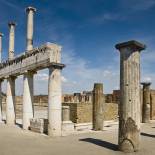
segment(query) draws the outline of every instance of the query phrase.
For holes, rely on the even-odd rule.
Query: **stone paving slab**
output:
[[[28,131],[23,130],[20,128],[16,126],[12,127],[4,124],[0,124],[0,155],[121,155],[126,154],[118,151],[117,150],[117,135],[118,131],[116,127],[112,128],[109,128],[109,130],[99,132],[90,132],[86,133],[86,132],[82,133],[82,132],[77,133],[74,135],[59,137],[52,138],[48,136]],[[141,149],[139,152],[135,153],[129,153],[129,155],[155,155],[155,121],[151,122],[153,123],[147,124],[142,124]]]

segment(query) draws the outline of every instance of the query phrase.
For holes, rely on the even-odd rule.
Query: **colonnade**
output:
[[[49,65],[49,70],[48,91],[48,122],[48,134],[52,136],[60,136],[61,134],[61,126],[62,122],[61,113],[62,109],[61,108],[61,75],[62,65]],[[33,80],[34,74],[37,72],[34,70],[26,70],[23,74],[23,116],[22,121],[23,129],[29,129],[30,123],[30,119],[34,117],[33,102]],[[16,76],[10,76],[0,79],[0,94],[2,93],[1,86],[3,80],[7,78],[7,84],[6,103],[6,124],[9,125],[13,125],[17,122],[15,122],[16,118],[15,111],[15,82]],[[36,9],[32,7],[28,7],[26,10],[27,16],[27,28],[26,49],[26,53],[32,52],[33,48],[33,20],[34,14],[36,11]],[[12,61],[15,57],[14,56],[15,28],[16,24],[14,22],[10,22],[9,25],[10,34],[9,37],[9,46],[8,57],[8,61]],[[2,108],[1,110],[2,102],[2,95],[0,95],[0,121],[2,121]],[[2,43],[2,38],[3,34],[1,32],[0,35],[0,57],[1,59]],[[57,59],[60,61],[55,63],[60,63],[61,54],[60,53],[58,54],[60,58]],[[56,51],[59,52],[61,51]]]

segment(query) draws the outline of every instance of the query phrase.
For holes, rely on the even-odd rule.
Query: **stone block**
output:
[[[35,132],[42,133],[47,133],[48,129],[48,119],[40,118],[33,118],[31,119],[30,120],[30,130]]]

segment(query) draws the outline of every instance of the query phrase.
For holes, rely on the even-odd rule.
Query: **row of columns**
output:
[[[48,134],[52,136],[60,136],[61,134],[61,125],[62,121],[61,114],[61,83],[61,70],[63,67],[56,66],[52,67],[53,66],[49,67],[49,71],[48,92],[48,118],[49,122],[48,127]],[[28,129],[30,125],[30,119],[34,117],[33,102],[33,79],[35,72],[33,71],[25,71],[23,81],[23,119],[22,125],[23,123],[23,129]],[[15,123],[15,81],[16,77],[9,76],[8,78],[7,76],[7,91],[6,96],[7,94],[6,101],[6,123],[9,125],[14,125]],[[32,7],[28,7],[26,10],[27,16],[27,43],[26,52],[32,51],[33,47],[33,18],[34,14],[36,11],[36,9]],[[14,59],[14,46],[15,28],[16,24],[14,22],[10,22],[9,25],[10,30],[9,41],[9,54],[8,60]],[[2,80],[0,80],[0,121],[2,121],[2,108],[1,110],[2,102],[2,95],[1,86]],[[2,36],[3,36],[0,32],[0,57],[1,59],[2,41]]]

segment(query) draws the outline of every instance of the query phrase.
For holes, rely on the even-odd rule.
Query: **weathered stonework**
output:
[[[140,105],[140,51],[144,49],[145,49],[145,45],[142,44],[136,41],[128,41],[130,42],[121,43],[116,45],[116,48],[119,49],[120,53],[120,87],[121,95],[119,107],[119,138],[118,142],[119,146],[119,150],[123,151],[124,152],[132,152],[137,151],[139,150],[140,140],[140,120],[141,116]]]
[[[103,130],[103,108],[104,104],[103,89],[103,84],[97,83],[95,85],[94,83],[93,96],[93,129],[96,130]]]
[[[142,107],[142,123],[149,123],[150,121],[150,87],[151,83],[147,82],[144,82],[140,84],[144,85],[143,86],[143,100],[142,104],[143,102]]]

